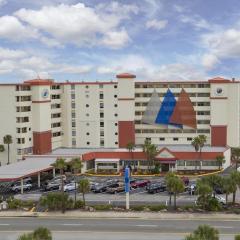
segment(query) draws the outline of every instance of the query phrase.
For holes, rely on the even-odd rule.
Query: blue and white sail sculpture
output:
[[[148,103],[146,109],[142,118],[142,123],[153,125],[156,124],[156,118],[161,107],[161,102],[157,92],[156,93],[156,89],[155,88]]]

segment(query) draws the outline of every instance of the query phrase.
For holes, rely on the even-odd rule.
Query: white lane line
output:
[[[11,224],[8,224],[0,223],[0,226],[9,226]]]
[[[232,229],[234,227],[228,226],[212,226],[215,228],[229,229]]]
[[[158,225],[136,225],[134,226],[141,227],[158,227]]]
[[[66,223],[61,225],[68,226],[82,226],[84,224],[72,223]]]

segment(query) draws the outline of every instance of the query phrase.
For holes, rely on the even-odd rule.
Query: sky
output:
[[[52,78],[56,81],[103,81],[114,80],[117,73],[128,72],[135,74],[139,81],[178,81],[205,80],[217,76],[240,79],[240,0],[121,0],[117,1],[103,0],[0,0],[0,83],[19,82],[35,78]]]

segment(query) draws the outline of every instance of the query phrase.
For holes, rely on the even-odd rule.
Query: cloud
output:
[[[192,25],[195,29],[212,29],[213,27],[213,25],[209,24],[210,23],[201,17],[197,15],[180,15],[180,21],[183,23]]]
[[[32,38],[36,38],[37,36],[37,31],[34,29],[33,28],[24,26],[16,17],[12,16],[2,16],[4,17],[0,17],[0,38],[10,39],[13,41],[19,41],[25,39]]]
[[[43,43],[48,43],[53,46],[57,46],[60,44],[72,43],[78,46],[93,46],[101,44],[110,48],[120,48],[126,45],[130,39],[126,30],[121,26],[123,19],[129,18],[131,13],[136,14],[138,10],[134,5],[125,5],[114,2],[108,6],[105,6],[104,11],[100,11],[104,5],[98,5],[96,9],[86,6],[82,3],[71,5],[62,4],[55,6],[45,6],[38,10],[25,9],[25,8],[18,10],[14,15],[20,20],[29,26],[37,30],[44,36],[50,36],[49,42],[46,38],[41,38]]]
[[[0,7],[6,4],[7,2],[7,0],[0,0]]]
[[[140,55],[134,55],[130,54],[132,55],[123,56],[114,61],[110,61],[104,65],[99,66],[97,69],[97,74],[115,74],[121,72],[130,72],[136,74],[138,79],[151,80],[155,81],[160,80],[182,80],[186,81],[197,80],[203,80],[207,78],[204,70],[193,65],[183,63],[179,63],[158,65],[154,64],[148,59]]]
[[[167,26],[168,22],[167,20],[160,20],[152,19],[154,20],[150,20],[146,22],[146,26],[148,29],[152,29],[159,30],[163,29]]]
[[[219,64],[219,60],[215,55],[211,54],[204,54],[202,58],[202,65],[208,69],[209,70],[213,69],[218,62]]]
[[[17,59],[25,57],[28,55],[27,53],[21,50],[14,50],[7,48],[1,48],[0,46],[0,60],[3,59]]]

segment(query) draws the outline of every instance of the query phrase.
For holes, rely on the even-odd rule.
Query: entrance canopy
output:
[[[38,173],[50,170],[54,167],[50,166],[56,161],[56,157],[43,158],[33,157],[28,157],[26,160],[10,164],[11,165],[5,165],[0,167],[0,181],[14,181],[19,180],[26,177],[38,174]]]
[[[97,158],[96,160],[95,158],[95,163],[117,163],[121,160],[116,158],[112,158],[106,159],[108,158],[104,159],[106,158]]]

